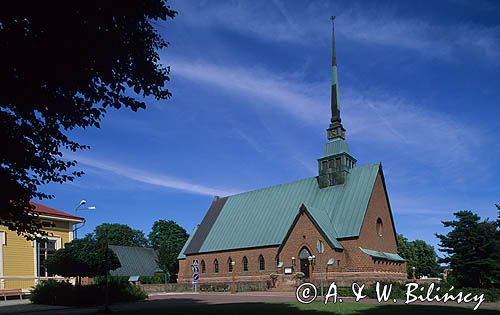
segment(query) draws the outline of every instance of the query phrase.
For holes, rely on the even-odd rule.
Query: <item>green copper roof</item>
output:
[[[364,253],[376,258],[384,260],[400,262],[404,262],[407,261],[397,254],[383,252],[374,250],[366,249],[359,247],[361,251],[365,252]]]
[[[153,276],[155,273],[160,271],[156,262],[157,258],[156,252],[152,248],[136,247],[110,245],[109,247],[117,256],[122,266],[110,272],[112,276]]]
[[[311,215],[313,219],[323,232],[334,248],[343,249],[343,247],[337,239],[338,235],[335,229],[332,221],[330,217],[327,212],[304,204],[304,205]]]
[[[358,237],[371,193],[380,165],[379,163],[372,165],[352,168],[344,184],[320,189],[316,177],[309,178],[227,197],[227,200],[218,214],[207,234],[196,247],[189,252],[185,252],[185,247],[179,257],[183,257],[184,253],[188,254],[265,246],[273,246],[280,245],[286,236],[303,203],[321,228],[334,243],[337,238]]]
[[[350,153],[348,145],[345,141],[339,138],[326,142],[324,154],[320,157],[320,159],[326,157],[336,155],[343,153],[346,153],[350,155]]]
[[[184,253],[185,253],[187,247],[191,241],[198,228],[198,224],[193,230],[191,234],[188,238],[186,242],[180,252],[177,258],[178,259],[185,259],[186,257]]]

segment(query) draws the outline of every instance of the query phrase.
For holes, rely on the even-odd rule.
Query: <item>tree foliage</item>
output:
[[[168,45],[155,28],[156,22],[174,18],[176,12],[166,5],[166,0],[81,1],[24,1],[4,2],[0,3],[0,74],[2,85],[0,97],[0,185],[2,192],[0,199],[0,223],[25,235],[40,233],[40,226],[28,201],[32,199],[45,199],[54,197],[38,189],[41,185],[71,181],[84,173],[73,168],[77,161],[62,159],[63,152],[81,150],[89,147],[70,139],[67,133],[76,128],[98,127],[108,109],[126,107],[135,111],[145,108],[145,103],[138,97],[152,97],[159,100],[166,99],[171,95],[165,84],[169,79],[169,68],[161,65],[159,51]]]
[[[158,250],[158,264],[160,268],[172,276],[178,273],[178,269],[179,269],[177,257],[182,249],[189,236],[184,228],[183,228],[173,221],[159,220],[153,223],[152,230],[149,235],[149,241],[153,248]],[[170,278],[171,282],[176,278]]]
[[[438,263],[438,258],[433,247],[422,240],[408,241],[408,239],[401,234],[398,234],[397,238],[398,244],[398,254],[407,260],[407,274],[410,279],[413,275],[413,267],[415,267],[415,275],[419,278],[423,276],[434,277],[439,276],[440,270]]]
[[[495,204],[496,209],[499,211],[498,215],[497,216],[497,227],[500,228],[500,205],[499,204]]]
[[[100,275],[104,275],[110,271],[119,268],[121,265],[115,253],[102,242],[99,242],[90,238],[86,237],[87,238],[75,240],[66,244],[64,248],[60,249],[50,256],[46,262],[48,270],[58,275],[66,277],[94,277]]]
[[[152,230],[148,235],[150,243],[154,249],[159,249],[160,245],[166,241],[171,241],[175,243],[179,242],[183,245],[189,236],[185,229],[183,228],[174,221],[170,220],[156,220],[153,225]]]
[[[148,246],[148,241],[142,231],[134,229],[125,224],[112,223],[103,223],[95,228],[93,233],[88,236],[98,241],[103,240],[107,240],[108,244],[110,245],[131,246],[144,247]]]
[[[444,252],[447,256],[441,261],[450,265],[452,278],[456,281],[457,285],[467,287],[500,287],[500,232],[496,223],[488,220],[481,221],[479,216],[470,211],[461,211],[454,213],[456,220],[442,222],[445,227],[453,229],[445,235],[439,234],[435,235],[440,239],[440,251]]]

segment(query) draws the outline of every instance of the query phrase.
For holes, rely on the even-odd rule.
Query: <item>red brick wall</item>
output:
[[[323,255],[325,265],[329,258],[334,258],[336,262],[338,261],[343,262],[343,254],[331,248],[321,234],[316,228],[314,224],[306,213],[302,213],[296,223],[280,253],[279,254],[279,258],[283,263],[285,267],[292,267],[292,257],[295,257],[295,261],[296,267],[294,272],[300,271],[300,266],[299,253],[303,247],[306,247],[312,255],[316,256],[318,265],[319,263],[320,256],[316,248],[316,244],[319,239],[325,243],[325,251]],[[339,266],[336,264],[334,270],[339,270]]]
[[[276,271],[276,260],[277,246],[271,247],[238,250],[234,251],[218,252],[195,255],[188,255],[185,260],[180,261],[179,277],[179,282],[191,281],[192,273],[191,265],[194,259],[198,259],[199,265],[200,283],[226,281],[231,281],[231,274],[228,269],[228,263],[229,256],[235,262],[234,271],[238,281],[245,281],[266,280],[270,279],[270,274]],[[261,254],[264,258],[265,264],[265,270],[259,270],[259,257]],[[245,255],[248,260],[248,271],[243,271],[243,258]],[[215,274],[214,267],[214,261],[216,258],[219,263],[219,272]],[[202,259],[206,264],[206,273],[202,273],[201,266]]]
[[[380,172],[377,176],[364,219],[359,238],[350,240],[344,240],[340,242],[345,247],[345,269],[342,271],[368,271],[372,270],[379,271],[388,271],[405,273],[405,263],[396,263],[380,261],[374,261],[371,257],[359,250],[359,247],[393,253],[397,253],[397,243],[389,208],[389,205]],[[378,235],[376,226],[378,217],[382,219],[383,226],[381,236]]]

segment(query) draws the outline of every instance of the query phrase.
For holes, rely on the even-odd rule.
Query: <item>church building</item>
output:
[[[335,39],[333,31],[332,60],[331,116],[324,153],[317,159],[318,171],[317,176],[225,197],[215,197],[204,218],[186,242],[179,256],[178,283],[191,283],[193,276],[192,264],[196,260],[198,264],[200,284],[231,283],[233,276],[236,282],[256,282],[273,280],[278,283],[293,283],[292,279],[301,278],[305,281],[317,282],[321,273],[330,281],[335,281],[341,285],[349,285],[354,281],[365,283],[377,281],[403,281],[406,277],[406,261],[397,254],[396,232],[381,163],[359,166],[356,158],[351,155],[346,139],[346,131],[342,124],[339,103]]]

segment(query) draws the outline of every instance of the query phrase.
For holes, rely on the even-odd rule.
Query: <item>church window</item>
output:
[[[342,158],[338,157],[335,159],[336,163],[336,169],[339,170],[341,169],[341,159]]]
[[[227,262],[228,266],[228,271],[231,272],[233,271],[233,268],[232,259],[233,258],[229,257]]]
[[[328,161],[329,165],[329,168],[334,168],[334,160],[332,159]]]
[[[206,265],[204,260],[202,260],[201,263],[201,271],[202,273],[206,273]]]
[[[243,271],[248,271],[248,260],[246,256],[244,256],[243,259]]]
[[[263,256],[261,254],[259,257],[259,270],[265,270],[265,260]]]
[[[382,236],[383,224],[382,219],[380,218],[378,218],[376,224],[376,228],[377,234],[380,238]]]
[[[217,259],[215,259],[214,262],[214,272],[217,273],[219,272],[219,264]]]
[[[326,160],[321,162],[323,163],[321,164],[322,166],[322,170],[328,169],[327,168],[327,161]]]

